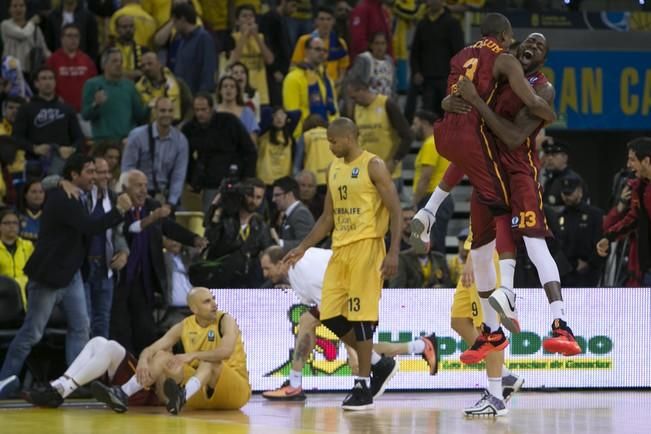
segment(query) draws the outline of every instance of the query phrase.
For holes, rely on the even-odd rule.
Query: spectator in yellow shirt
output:
[[[27,303],[26,293],[25,289],[27,284],[28,278],[23,269],[34,250],[33,244],[29,241],[19,237],[20,220],[16,212],[10,209],[5,209],[0,214],[0,275],[14,279],[20,287],[23,306],[26,307]]]
[[[317,37],[309,37],[305,43],[305,61],[289,72],[283,83],[283,100],[285,111],[301,110],[301,119],[294,133],[294,138],[298,138],[303,128],[303,121],[311,114],[319,115],[325,120],[329,122],[338,116],[336,89],[332,80],[325,72],[323,65],[327,57],[327,50],[324,45],[324,41]]]
[[[433,133],[433,124],[437,117],[433,112],[420,110],[415,113],[412,128],[417,141],[424,141],[417,155],[414,164],[414,171],[412,205],[418,209],[422,208],[443,177],[450,163],[437,153]],[[436,215],[436,223],[431,232],[431,245],[434,250],[445,253],[445,240],[448,224],[454,212],[454,202],[450,194],[443,202]]]
[[[297,65],[305,60],[307,54],[305,49],[307,40],[314,37],[318,37],[322,40],[327,51],[326,66],[326,70],[329,77],[338,86],[350,64],[346,42],[334,32],[335,18],[333,10],[327,7],[319,7],[315,21],[315,30],[311,33],[300,36],[296,43],[291,61],[293,65]]]
[[[174,4],[181,2],[191,2],[197,13],[200,17],[203,13],[201,4],[199,0],[141,0],[142,7],[147,13],[153,17],[156,22],[157,29],[169,22],[171,17],[171,10]]]
[[[140,0],[122,0],[123,7],[116,11],[112,16],[109,23],[109,32],[112,37],[118,36],[117,23],[118,19],[123,16],[128,16],[133,17],[135,29],[134,38],[137,44],[144,47],[150,47],[153,37],[158,27],[156,20],[143,9]]]

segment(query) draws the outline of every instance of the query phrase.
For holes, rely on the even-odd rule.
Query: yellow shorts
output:
[[[188,400],[187,407],[195,409],[224,410],[235,410],[241,408],[249,401],[251,394],[251,388],[248,378],[230,366],[226,365],[222,365],[222,369],[218,380],[210,395],[210,390],[205,386]],[[184,365],[184,383],[195,374],[196,369],[188,365]]]
[[[384,240],[379,238],[371,238],[354,242],[344,246],[333,248],[333,253],[325,273],[322,291],[322,300],[319,307],[321,320],[327,319],[342,315],[350,321],[378,321],[379,311],[379,302],[383,284],[383,280],[380,270],[383,261],[386,255]]]
[[[459,279],[458,284],[455,290],[454,297],[451,309],[451,318],[472,318],[473,324],[476,328],[480,327],[483,322],[483,316],[479,296],[475,285],[468,287],[464,286]]]

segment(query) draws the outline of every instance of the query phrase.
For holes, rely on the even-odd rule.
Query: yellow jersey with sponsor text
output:
[[[202,327],[197,322],[194,314],[184,319],[182,323],[182,330],[181,339],[185,354],[195,352],[210,351],[214,350],[220,346],[222,337],[220,325],[225,313],[218,311],[215,321],[206,327]],[[246,356],[243,345],[241,335],[238,336],[236,345],[234,350],[230,357],[222,362],[237,371],[241,374],[248,377],[248,373],[246,363]],[[195,360],[190,365],[196,369],[201,361]]]
[[[334,224],[334,229],[332,235],[332,248],[343,246],[360,240],[374,238],[383,238],[387,231],[389,220],[389,213],[370,177],[368,167],[370,162],[376,155],[364,150],[353,162],[346,163],[343,158],[338,158],[333,161],[328,175],[328,187],[332,197]]]

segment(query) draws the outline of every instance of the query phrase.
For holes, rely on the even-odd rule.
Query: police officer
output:
[[[560,197],[565,206],[558,215],[558,226],[560,230],[558,236],[560,244],[572,267],[572,271],[566,276],[562,283],[566,287],[593,287],[597,285],[600,277],[603,261],[596,253],[594,246],[602,237],[603,211],[586,203],[583,199],[583,181],[578,176],[569,174],[560,180]]]
[[[544,169],[543,182],[543,203],[550,206],[557,212],[561,210],[563,205],[561,196],[562,180],[567,176],[571,175],[582,179],[579,175],[568,166],[568,148],[566,144],[561,142],[555,141],[552,137],[547,137],[542,145],[544,153],[542,161]],[[586,184],[581,180],[584,201],[588,201],[588,192]]]

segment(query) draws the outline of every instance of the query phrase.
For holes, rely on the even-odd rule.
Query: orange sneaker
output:
[[[430,370],[430,375],[436,375],[438,371],[439,360],[439,356],[436,335],[434,333],[429,336],[419,338],[425,343],[425,348],[422,353],[423,359],[428,363]]]
[[[552,325],[552,337],[544,339],[542,344],[545,351],[552,353],[559,353],[565,356],[573,356],[583,353],[579,345],[575,339],[572,331],[565,321],[559,319],[555,319]]]
[[[467,364],[475,364],[481,362],[489,353],[504,350],[509,345],[509,341],[506,338],[501,327],[497,330],[491,333],[488,332],[488,329],[484,323],[483,328],[483,332],[476,340],[472,347],[463,352],[460,358],[461,362]]]
[[[262,396],[267,399],[274,401],[303,401],[307,398],[303,390],[300,386],[296,388],[291,386],[289,380],[286,380],[281,386],[281,387],[272,391],[267,391],[263,392]]]

